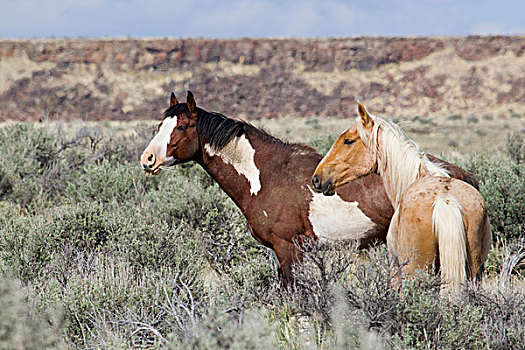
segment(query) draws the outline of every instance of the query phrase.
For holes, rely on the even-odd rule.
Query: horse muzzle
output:
[[[156,156],[154,152],[149,151],[145,151],[141,157],[140,163],[143,170],[151,174],[156,175],[160,172],[165,162],[160,159]]]
[[[317,192],[320,192],[327,196],[331,196],[335,194],[333,181],[329,180],[323,183],[322,178],[318,175],[314,175],[312,178],[312,184],[314,188]]]

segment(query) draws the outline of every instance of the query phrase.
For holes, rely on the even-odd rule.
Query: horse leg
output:
[[[282,285],[284,279],[283,268],[282,269],[283,264],[283,260],[278,254],[275,245],[269,242],[264,240],[258,235],[250,224],[248,224],[249,229],[252,235],[256,241],[272,250],[274,259],[276,260],[277,268],[277,277],[278,279],[281,283]]]
[[[292,271],[293,264],[297,262],[301,261],[302,257],[301,253],[294,244],[283,240],[279,240],[274,246],[274,251],[279,261],[280,266],[278,270],[281,285],[285,288],[292,284],[294,279]]]
[[[470,278],[479,283],[481,282],[483,271],[483,266],[491,246],[492,240],[492,236],[491,229],[486,210],[483,210],[481,215],[470,214],[470,220],[467,232],[467,246],[469,258],[468,261],[469,266],[468,267]]]
[[[399,209],[399,213],[397,217],[397,224],[395,228],[397,234],[394,249],[402,274],[410,278],[415,275],[417,270],[424,270],[431,271],[436,261],[438,251],[437,250],[436,239],[433,232],[431,219],[420,206],[406,205],[402,203]]]
[[[400,215],[402,208],[398,208],[394,213],[387,234],[387,247],[390,263],[391,287],[397,290],[400,289],[403,278],[404,277],[413,275],[416,265],[413,252],[415,247],[408,247],[406,242],[403,239],[403,234],[399,231],[407,228],[400,227],[401,224]]]
[[[476,280],[480,283],[483,276],[484,264],[488,256],[488,254],[491,248],[492,242],[492,233],[490,223],[486,212],[484,218],[480,236],[481,236],[481,260],[479,264],[479,268],[477,269]],[[476,271],[476,267],[474,267],[474,271]]]

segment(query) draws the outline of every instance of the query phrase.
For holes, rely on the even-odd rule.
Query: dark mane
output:
[[[188,108],[186,104],[184,103],[180,103],[171,106],[164,111],[163,115],[163,119],[170,117],[177,116],[183,113],[187,113],[188,114],[190,113]]]
[[[246,133],[246,123],[234,120],[218,113],[211,113],[198,108],[196,125],[197,131],[203,142],[208,144],[214,149],[219,150],[226,146],[234,137],[238,137]]]
[[[221,149],[229,143],[234,137],[238,137],[244,134],[256,136],[263,141],[278,146],[296,148],[311,148],[303,144],[291,143],[283,141],[269,134],[265,131],[245,121],[231,119],[219,113],[209,112],[197,107],[196,129],[203,142],[208,144],[217,150]],[[185,113],[189,115],[190,111],[185,103],[179,103],[168,108],[163,114],[163,118],[176,116]]]
[[[265,142],[281,146],[294,146],[297,144],[292,144],[281,140],[269,134],[265,131],[252,125],[247,122],[239,120],[235,120],[218,113],[211,113],[198,108],[197,123],[196,122],[197,131],[203,141],[219,151],[230,142],[234,137],[238,137],[244,134],[255,136]]]
[[[204,142],[209,144],[215,149],[220,150],[234,137],[240,136],[245,133],[245,123],[232,120],[221,114],[217,113],[210,113],[202,109],[197,108],[196,128],[198,133]],[[163,118],[171,117],[183,114],[190,114],[190,111],[185,103],[179,103],[168,108],[163,114]]]

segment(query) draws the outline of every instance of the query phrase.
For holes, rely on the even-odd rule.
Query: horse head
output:
[[[159,173],[163,168],[195,159],[200,150],[200,144],[198,134],[196,128],[196,120],[198,111],[192,91],[188,91],[187,99],[186,103],[179,103],[173,91],[170,97],[170,106],[163,114],[163,121],[159,124],[157,132],[144,151],[141,157],[141,165],[144,170],[155,175]]]
[[[374,126],[374,122],[373,118],[362,104],[358,100],[358,117],[355,123],[341,134],[318,165],[312,177],[312,183],[316,192],[321,192],[326,195],[333,195],[337,188],[351,181],[376,171],[377,167],[377,161],[375,156],[368,148],[367,143],[362,138],[369,139],[373,135]]]

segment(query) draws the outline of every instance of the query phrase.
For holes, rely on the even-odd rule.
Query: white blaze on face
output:
[[[246,178],[250,185],[250,193],[255,196],[261,188],[260,177],[260,172],[255,163],[254,159],[255,151],[246,137],[243,134],[242,136],[233,138],[229,143],[220,150],[216,150],[208,144],[205,145],[206,152],[211,156],[218,156],[227,164],[231,164],[238,173]]]
[[[367,232],[376,226],[358,207],[358,202],[347,202],[341,199],[339,195],[328,196],[315,192],[309,187],[313,197],[310,203],[309,210],[309,220],[317,237],[321,240],[326,240],[335,241],[365,238]]]
[[[146,150],[150,150],[154,152],[156,157],[161,157],[163,164],[173,160],[173,157],[167,157],[167,147],[171,139],[171,135],[173,131],[177,125],[177,115],[172,117],[167,117],[163,122],[158,132],[155,136],[150,142]]]

